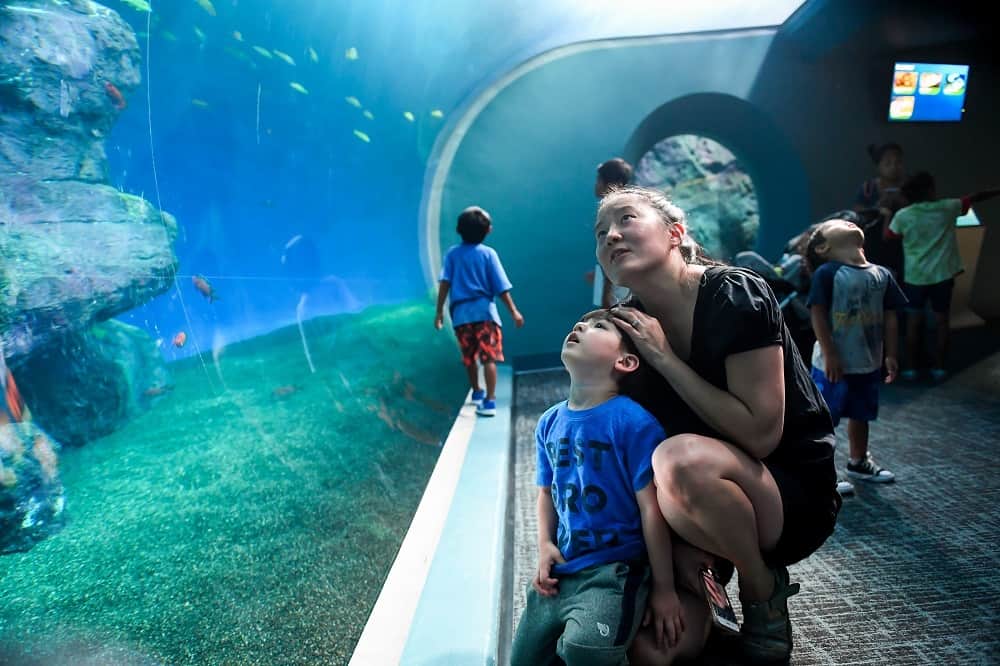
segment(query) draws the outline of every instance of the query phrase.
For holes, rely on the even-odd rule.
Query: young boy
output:
[[[847,475],[852,478],[881,483],[894,481],[894,474],[876,464],[869,453],[869,423],[877,418],[883,351],[886,371],[885,383],[892,383],[898,370],[897,353],[897,309],[905,304],[906,300],[888,268],[868,263],[864,251],[864,232],[851,219],[853,212],[842,211],[821,223],[809,239],[806,258],[814,272],[808,301],[813,327],[817,338],[812,359],[812,375],[827,403],[836,426],[842,416],[848,419],[849,456]]]
[[[934,313],[936,327],[936,347],[931,376],[936,382],[946,377],[945,363],[949,339],[950,323],[949,313],[955,276],[963,271],[955,230],[957,217],[967,213],[971,205],[998,195],[1000,189],[975,193],[958,199],[936,199],[934,179],[928,172],[919,172],[903,184],[902,192],[909,204],[896,213],[889,226],[886,236],[897,238],[902,237],[905,271],[903,289],[908,299],[906,343],[906,367],[901,376],[908,381],[917,378],[916,361],[923,321],[923,310],[928,300]]]
[[[565,339],[560,356],[570,375],[570,397],[544,412],[536,427],[539,559],[513,645],[510,666],[532,666],[562,661],[569,664],[625,664],[627,650],[640,625],[651,622],[659,644],[677,645],[684,630],[673,576],[670,531],[660,512],[652,479],[651,454],[666,435],[654,417],[622,392],[631,392],[645,369],[630,339],[622,335],[606,310],[586,314]]]
[[[495,392],[497,377],[496,362],[503,360],[501,321],[493,299],[498,295],[508,308],[517,328],[523,327],[524,319],[516,307],[510,293],[512,286],[495,250],[481,243],[492,229],[492,222],[488,213],[480,207],[473,206],[463,210],[458,219],[457,230],[463,241],[461,245],[453,246],[446,254],[440,277],[435,322],[435,327],[440,330],[443,326],[443,306],[450,293],[449,311],[472,391],[472,399],[477,405],[476,413],[482,416],[494,416],[496,412]],[[485,392],[480,389],[477,361],[482,362],[486,386]]]

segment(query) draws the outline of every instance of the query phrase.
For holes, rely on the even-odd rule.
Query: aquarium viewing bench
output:
[[[498,366],[497,411],[495,418],[476,417],[474,404],[463,405],[445,442],[417,510],[353,654],[350,666],[431,665],[495,665],[503,662],[510,641],[509,602],[511,530],[508,526],[511,477],[512,422],[511,413],[513,374],[510,366]]]

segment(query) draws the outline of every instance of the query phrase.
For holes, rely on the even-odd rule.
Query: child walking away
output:
[[[679,597],[675,589],[669,529],[660,512],[652,478],[651,455],[666,434],[654,417],[624,393],[634,393],[646,368],[630,340],[622,335],[605,309],[584,315],[564,340],[561,356],[570,376],[570,398],[545,411],[536,428],[538,502],[538,569],[527,591],[527,603],[513,642],[510,666],[535,666],[541,664],[627,664],[626,652],[641,624],[652,629],[660,645],[680,650],[696,642],[699,649],[705,634],[694,628],[694,616],[682,621]]]
[[[858,225],[847,219],[851,212],[841,212],[824,221],[812,234],[807,249],[807,258],[814,271],[808,303],[817,340],[812,359],[812,376],[827,402],[835,425],[842,416],[848,419],[849,459],[846,473],[851,478],[883,483],[895,480],[892,472],[878,466],[869,453],[869,424],[877,418],[883,356],[886,373],[884,383],[892,383],[898,371],[897,352],[897,310],[907,302],[888,268],[867,262],[864,250],[864,233]]]
[[[472,391],[472,399],[477,405],[476,413],[482,416],[494,416],[496,412],[495,392],[497,377],[496,362],[503,361],[501,321],[493,298],[499,296],[510,311],[516,327],[523,327],[524,319],[516,307],[510,293],[512,286],[495,250],[482,243],[492,229],[492,222],[488,213],[480,207],[473,206],[466,209],[458,216],[457,231],[464,242],[449,249],[445,257],[440,277],[435,322],[435,327],[440,330],[443,326],[443,307],[450,294],[449,311]],[[486,387],[481,390],[477,362],[482,364]]]
[[[901,376],[907,380],[917,379],[917,354],[919,350],[925,305],[929,301],[935,318],[936,330],[936,349],[930,375],[937,382],[946,377],[946,360],[950,331],[950,308],[955,276],[963,272],[955,230],[957,217],[967,213],[971,205],[999,195],[1000,189],[979,192],[960,198],[936,200],[934,179],[928,172],[919,172],[903,184],[903,194],[911,204],[898,211],[889,226],[887,235],[897,238],[902,236],[905,270],[903,289],[909,302],[907,309],[906,354],[906,367]]]

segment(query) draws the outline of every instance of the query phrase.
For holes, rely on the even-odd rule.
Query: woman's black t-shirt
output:
[[[785,418],[783,433],[778,446],[764,462],[793,466],[830,459],[833,428],[828,409],[793,342],[771,289],[761,277],[749,270],[727,266],[710,266],[702,275],[694,313],[690,356],[686,362],[698,375],[720,389],[728,390],[725,363],[727,356],[774,345],[782,346],[784,352]],[[682,400],[665,379],[657,375],[649,392],[641,402],[658,418],[668,435],[691,433],[725,440],[729,439],[709,426]]]

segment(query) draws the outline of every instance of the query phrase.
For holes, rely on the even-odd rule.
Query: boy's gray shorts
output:
[[[591,567],[576,573],[559,577],[559,594],[555,597],[542,597],[529,583],[526,606],[517,628],[511,654],[511,666],[544,666],[550,664],[613,666],[628,664],[626,652],[641,623],[645,610],[649,587],[649,568],[647,562],[641,561],[619,562]]]

